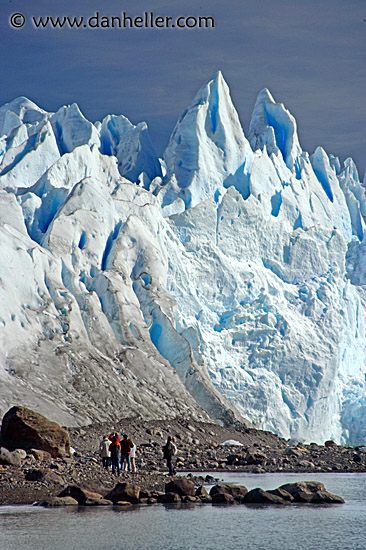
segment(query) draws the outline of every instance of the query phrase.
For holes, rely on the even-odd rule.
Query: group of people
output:
[[[128,438],[127,434],[123,435],[121,440],[117,432],[103,438],[103,439],[100,443],[100,453],[102,460],[103,466],[108,469],[111,465],[113,474],[117,473],[118,477],[121,471],[125,471],[136,472],[136,464],[135,460],[136,454],[136,446],[131,439]]]
[[[111,466],[113,474],[117,473],[118,477],[121,472],[136,472],[136,446],[132,440],[125,433],[121,440],[117,432],[109,436],[105,435],[100,443],[99,449],[102,460],[103,467],[107,469]],[[173,463],[173,458],[177,451],[177,448],[174,442],[174,438],[169,435],[167,439],[166,443],[163,447],[163,456],[167,463],[167,466],[169,470],[169,475],[174,475],[176,472]]]

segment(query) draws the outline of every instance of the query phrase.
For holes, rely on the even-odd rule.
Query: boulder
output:
[[[189,480],[183,477],[171,481],[165,485],[165,493],[175,493],[181,496],[195,496],[195,489],[194,482]]]
[[[280,488],[288,492],[294,497],[300,492],[314,493],[320,490],[325,490],[324,484],[316,481],[299,481],[301,482],[288,483],[281,486]]]
[[[246,462],[246,457],[247,453],[239,452],[241,453],[237,453],[228,455],[227,459],[227,463],[230,465],[241,464],[245,464]]]
[[[304,452],[305,451],[301,448],[297,447],[289,447],[284,451],[284,455],[287,456],[299,458],[303,456]]]
[[[247,464],[252,465],[258,465],[263,463],[267,460],[267,456],[263,453],[259,451],[254,451],[256,452],[250,452],[245,455],[245,460]]]
[[[212,496],[212,504],[234,504],[235,501],[233,496],[231,494],[227,493],[217,493]]]
[[[168,492],[162,497],[161,502],[164,503],[174,503],[181,502],[181,498],[180,495],[174,492]]]
[[[289,504],[289,500],[286,500],[280,496],[270,492],[264,490],[260,488],[255,488],[250,491],[243,497],[241,502],[248,504],[250,503],[273,504]]]
[[[100,494],[89,490],[75,485],[70,485],[59,494],[58,497],[71,497],[76,500],[78,504],[83,505],[87,499],[101,499],[104,497]]]
[[[77,500],[76,500],[71,497],[49,497],[39,503],[39,506],[48,507],[71,506],[69,505],[78,506],[78,504]]]
[[[0,464],[2,465],[21,466],[22,462],[22,460],[19,454],[15,451],[12,452],[7,449],[8,448],[0,447]]]
[[[25,472],[25,479],[28,481],[46,481],[54,483],[63,484],[63,478],[57,473],[51,469],[38,469],[30,469]]]
[[[18,455],[22,461],[26,459],[27,455],[26,451],[23,449],[16,449],[13,451],[13,455],[15,456]]]
[[[127,501],[131,503],[138,503],[140,495],[141,488],[134,484],[127,482],[118,483],[108,494],[104,496],[105,499],[110,500],[115,503],[119,501]]]
[[[34,457],[37,461],[41,461],[50,459],[51,457],[50,453],[37,449],[30,449],[29,451],[29,455]]]
[[[210,495],[214,500],[214,496],[218,494],[228,494],[234,497],[238,497],[242,498],[248,493],[248,489],[244,486],[236,486],[238,485],[219,483],[221,484],[214,485],[210,491]]]
[[[282,485],[279,489],[285,490],[293,496],[295,502],[322,503],[343,503],[344,501],[341,497],[332,494],[327,491],[322,483],[314,481],[307,482],[303,481],[302,482],[298,482]]]
[[[1,431],[1,444],[11,451],[19,448],[26,450],[37,449],[49,452],[53,458],[70,456],[70,440],[68,432],[59,426],[56,422],[52,422],[42,415],[24,407],[14,406],[3,416]]]

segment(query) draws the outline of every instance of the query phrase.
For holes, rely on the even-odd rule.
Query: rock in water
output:
[[[127,482],[122,482],[124,483],[119,483],[110,491],[108,493],[104,498],[110,500],[114,503],[124,502],[126,501],[132,503],[137,503],[139,499],[141,488],[135,484]]]
[[[24,407],[14,406],[3,416],[1,431],[1,444],[11,451],[19,448],[29,450],[34,448],[49,452],[53,458],[70,456],[70,440],[68,432],[56,423],[49,420],[40,414]]]
[[[169,482],[165,486],[165,493],[173,493],[177,494],[181,496],[194,496],[195,492],[195,488],[193,482],[185,478],[179,478]]]

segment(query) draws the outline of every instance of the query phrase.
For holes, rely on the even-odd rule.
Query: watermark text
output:
[[[29,20],[36,29],[61,29],[65,28],[72,29],[149,29],[211,29],[215,28],[215,18],[212,16],[195,16],[191,15],[174,17],[170,16],[157,15],[153,12],[144,12],[140,15],[133,16],[123,11],[120,15],[116,16],[104,15],[97,11],[91,17],[77,16],[30,16]],[[11,27],[19,29],[25,27],[28,22],[27,16],[20,12],[16,12],[11,15],[9,20]]]

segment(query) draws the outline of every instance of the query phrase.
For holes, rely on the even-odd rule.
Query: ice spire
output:
[[[167,166],[167,184],[164,190],[164,198],[163,205],[168,204],[178,197],[183,199],[187,209],[208,198],[213,198],[218,202],[226,187],[234,184],[243,194],[247,194],[248,182],[246,166],[250,161],[252,153],[250,146],[244,135],[237,113],[231,99],[228,86],[220,71],[200,88],[189,107],[180,118],[176,125],[164,154],[164,159]],[[176,178],[177,185],[174,190],[172,182]]]

